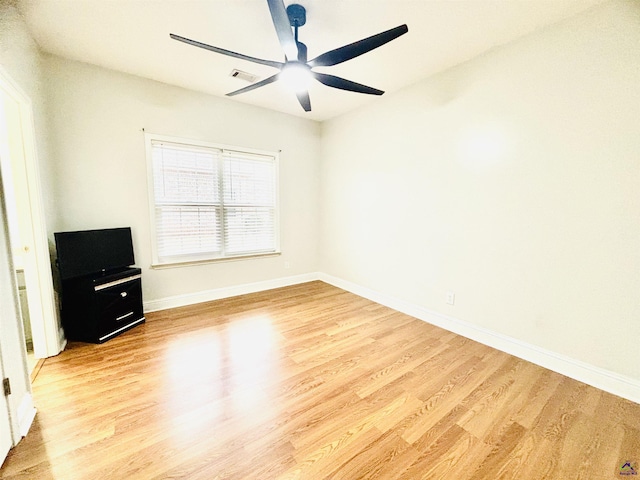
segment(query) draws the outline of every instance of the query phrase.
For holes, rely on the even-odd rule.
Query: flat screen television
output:
[[[54,233],[57,253],[57,264],[61,280],[63,280],[86,275],[112,271],[130,266],[135,263],[131,231],[130,227],[64,232]]]

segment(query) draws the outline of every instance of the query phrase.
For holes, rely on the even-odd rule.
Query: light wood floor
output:
[[[30,434],[11,452],[0,474],[1,478],[50,479],[140,479],[163,478],[214,479],[492,479],[621,479],[620,468],[627,460],[637,467],[640,457],[640,406],[427,324],[317,281],[307,284],[150,314],[146,323],[102,345],[73,343],[59,356],[46,360],[32,386],[38,413]]]

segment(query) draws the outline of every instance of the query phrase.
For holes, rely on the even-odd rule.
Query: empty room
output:
[[[640,469],[640,15],[638,0],[214,0],[0,0],[0,295],[0,479],[34,479],[611,479],[637,475]]]

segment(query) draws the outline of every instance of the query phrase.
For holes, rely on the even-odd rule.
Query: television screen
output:
[[[58,267],[61,279],[65,279],[114,270],[135,264],[131,231],[130,227],[120,228],[66,232],[59,232],[54,234],[57,253]]]

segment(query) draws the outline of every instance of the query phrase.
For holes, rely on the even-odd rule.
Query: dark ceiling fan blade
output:
[[[326,66],[330,66],[338,64],[354,58],[383,45],[408,32],[408,26],[405,24],[361,40],[324,53],[308,62],[309,67]]]
[[[312,111],[311,110],[310,98],[307,91],[303,91],[301,92],[296,92],[296,95],[300,104],[306,112]]]
[[[246,87],[240,89],[226,94],[226,96],[234,96],[239,94],[248,92],[274,82],[279,79],[278,78],[281,73],[277,73],[277,74],[250,85]]]
[[[327,74],[316,72],[311,72],[314,78],[325,85],[335,88],[360,93],[375,95],[382,95],[385,91],[380,90],[339,77]]]
[[[261,59],[245,55],[232,51],[209,45],[174,34],[170,34],[171,38],[188,44],[208,50],[225,55],[249,61],[255,63],[261,64],[277,68],[282,68],[285,63],[274,61]]]
[[[296,42],[290,23],[286,8],[283,0],[267,0],[273,23],[280,43],[288,60],[293,61],[297,60],[298,54],[298,49]]]

